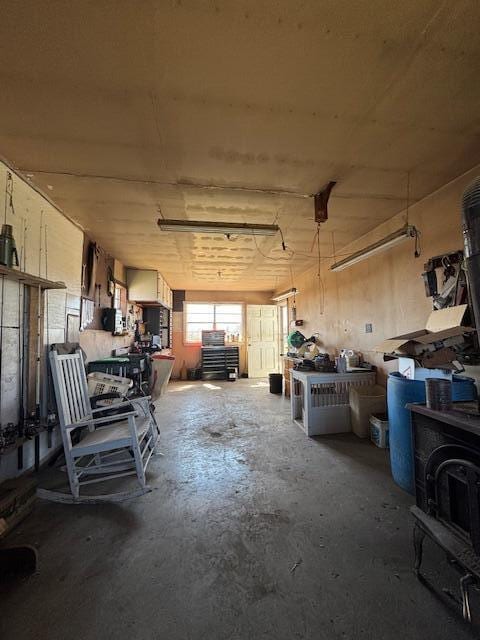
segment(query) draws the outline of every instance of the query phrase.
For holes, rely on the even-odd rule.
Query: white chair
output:
[[[111,405],[117,414],[105,416],[105,406],[91,410],[87,381],[82,354],[79,349],[74,354],[60,355],[54,349],[50,353],[50,361],[70,488],[73,500],[66,494],[50,495],[43,489],[41,496],[62,501],[84,502],[115,501],[140,495],[150,490],[146,483],[145,472],[158,440],[158,429],[151,415],[148,397],[131,399]],[[80,486],[113,479],[129,475],[136,475],[140,488],[129,492],[91,496],[80,496]],[[80,437],[71,437],[80,431]]]

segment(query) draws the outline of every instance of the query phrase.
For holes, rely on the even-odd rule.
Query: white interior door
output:
[[[270,373],[279,372],[278,327],[278,310],[276,305],[247,305],[247,344],[248,374],[250,378],[265,377]]]

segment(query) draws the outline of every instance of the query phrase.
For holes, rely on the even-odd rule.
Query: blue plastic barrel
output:
[[[390,458],[392,475],[396,483],[407,492],[414,494],[414,461],[410,411],[404,407],[409,403],[426,403],[425,380],[415,380],[407,379],[398,372],[389,373],[387,388],[387,397],[389,429]],[[477,399],[476,386],[472,378],[454,375],[452,387],[452,401],[468,401]]]

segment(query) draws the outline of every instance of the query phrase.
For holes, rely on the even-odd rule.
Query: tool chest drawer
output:
[[[204,346],[202,349],[202,379],[207,380],[215,379],[220,380],[226,380],[228,377],[227,372],[227,368],[239,368],[239,347],[233,347],[213,346],[209,347]]]

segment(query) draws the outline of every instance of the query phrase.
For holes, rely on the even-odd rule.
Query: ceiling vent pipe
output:
[[[468,186],[464,192],[462,200],[462,221],[464,244],[464,251],[469,287],[470,299],[474,315],[475,323],[478,332],[480,328],[480,177],[478,177]]]

